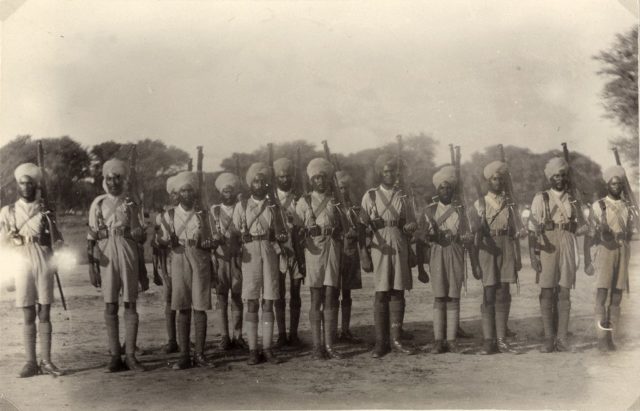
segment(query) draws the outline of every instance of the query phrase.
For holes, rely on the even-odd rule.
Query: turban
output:
[[[262,174],[268,179],[270,176],[270,168],[264,163],[260,162],[256,162],[251,165],[247,171],[246,176],[246,183],[250,186],[258,174]]]
[[[14,174],[16,181],[19,182],[20,178],[24,176],[28,176],[35,182],[38,184],[42,181],[42,174],[40,168],[36,165],[32,163],[24,163],[15,168]]]
[[[445,165],[436,172],[433,176],[432,180],[434,185],[436,189],[444,182],[448,182],[451,184],[455,184],[457,183],[455,167],[451,165]]]
[[[231,187],[234,191],[238,189],[240,184],[240,180],[235,174],[228,172],[224,172],[217,177],[215,181],[215,186],[218,191],[221,192],[227,187]]]
[[[330,176],[333,172],[333,166],[329,161],[322,157],[318,157],[311,160],[307,167],[307,174],[309,178],[311,178],[323,172],[326,176]]]
[[[386,153],[384,153],[377,158],[375,162],[375,169],[378,174],[382,173],[385,166],[391,163],[395,168],[396,164],[396,157],[390,154]]]
[[[171,184],[171,188],[176,192],[180,191],[183,187],[187,186],[191,186],[195,191],[198,187],[198,178],[196,173],[187,171],[183,171],[173,177]]]
[[[336,178],[338,182],[339,185],[343,186],[347,186],[351,184],[352,179],[350,175],[344,171],[340,170],[341,171],[336,171]]]
[[[485,167],[483,172],[485,179],[489,180],[493,175],[497,173],[500,174],[505,174],[508,170],[506,163],[499,161],[494,161],[490,163]]]
[[[549,160],[546,165],[544,171],[545,175],[549,180],[554,175],[558,174],[562,171],[568,170],[568,165],[566,161],[562,158],[558,157],[554,157]]]
[[[103,164],[102,173],[104,177],[111,174],[115,174],[123,177],[127,177],[127,166],[124,161],[114,158],[107,161]]]
[[[621,166],[616,166],[618,165],[614,166],[611,166],[604,170],[603,175],[605,182],[609,182],[612,178],[617,177],[621,179],[623,179],[624,178],[626,174],[624,168]]]
[[[167,193],[171,194],[175,192],[174,182],[175,176],[171,176],[167,178],[166,185],[166,189]]]
[[[292,161],[287,158],[280,158],[276,160],[275,160],[273,164],[275,175],[278,176],[282,174],[287,171],[288,171],[293,174],[294,165]]]

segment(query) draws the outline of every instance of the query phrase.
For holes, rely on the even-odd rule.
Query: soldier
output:
[[[329,193],[329,182],[333,172],[333,167],[330,162],[323,158],[315,158],[308,163],[307,172],[313,191],[303,196],[298,202],[296,209],[297,214],[305,230],[305,265],[311,296],[311,304],[309,315],[313,341],[313,358],[320,360],[332,358],[341,359],[342,355],[334,349],[335,340],[337,333],[338,301],[338,288],[340,284],[340,260],[342,249],[342,228],[341,215],[333,198]],[[324,319],[324,347],[322,341],[322,323]]]
[[[168,246],[161,241],[162,231],[162,225],[167,223],[164,219],[164,209],[156,215],[155,234],[152,243],[155,261],[154,265],[160,272],[164,292],[165,306],[165,319],[168,342],[163,349],[166,354],[177,353],[179,350],[176,337],[176,311],[171,309],[171,295],[172,291],[171,284],[170,261],[170,255]],[[179,197],[173,185],[174,177],[168,177],[166,185],[166,189],[170,199],[170,204],[167,208],[167,210],[175,208],[178,205]]]
[[[246,303],[247,309],[244,320],[247,327],[249,354],[248,365],[254,365],[261,362],[261,356],[258,347],[258,315],[260,298],[263,298],[262,311],[262,336],[263,348],[262,352],[267,361],[275,364],[279,361],[272,349],[272,342],[274,322],[273,303],[280,298],[277,248],[279,248],[276,240],[286,242],[286,238],[276,238],[275,231],[275,211],[270,207],[266,198],[267,192],[267,183],[270,176],[269,166],[260,162],[251,164],[246,175],[246,181],[251,191],[251,195],[248,199],[244,199],[234,208],[233,221],[234,225],[240,228],[243,243],[242,250],[242,298]]]
[[[517,267],[516,249],[519,245],[518,233],[514,232],[513,219],[521,217],[511,213],[512,208],[508,205],[505,195],[505,175],[508,171],[506,163],[499,161],[493,161],[484,168],[484,176],[489,184],[489,190],[482,200],[478,199],[475,203],[480,230],[479,253],[479,262],[482,270],[483,300],[481,307],[484,345],[480,353],[484,355],[502,352],[518,353],[507,341],[507,322],[511,300],[510,283],[517,283],[517,272],[521,267]]]
[[[470,243],[474,236],[470,233],[461,234],[462,228],[460,223],[463,218],[461,209],[452,204],[457,182],[455,167],[450,165],[446,165],[436,172],[432,178],[433,184],[437,191],[438,202],[428,206],[425,212],[426,222],[426,231],[431,242],[429,263],[431,275],[431,281],[434,297],[433,329],[435,341],[431,353],[436,354],[447,352],[457,353],[461,351],[457,344],[456,340],[459,323],[460,307],[460,293],[464,279],[465,264],[463,243]]]
[[[341,299],[340,303],[341,313],[341,330],[337,340],[352,343],[361,343],[362,341],[351,333],[350,326],[352,302],[351,291],[363,288],[362,284],[360,266],[360,260],[358,250],[358,237],[345,237],[340,262],[340,285]],[[350,198],[351,176],[344,171],[336,171],[336,177],[338,184],[338,189],[341,190],[343,198]]]
[[[629,272],[630,244],[633,224],[632,215],[627,204],[621,196],[626,171],[620,166],[613,166],[606,169],[603,173],[604,179],[607,184],[607,196],[597,201],[592,205],[593,211],[592,215],[598,229],[596,254],[593,261],[589,250],[585,255],[585,272],[590,275],[597,271],[596,284],[597,290],[595,307],[598,341],[598,349],[603,352],[616,350],[613,337],[619,323],[620,311],[623,290],[628,290]],[[608,312],[604,305],[610,292]]]
[[[180,352],[180,358],[173,368],[179,370],[188,368],[192,365],[199,367],[214,366],[204,355],[207,326],[206,310],[211,310],[211,288],[210,241],[207,237],[208,223],[202,213],[196,210],[196,189],[198,185],[197,174],[185,170],[174,177],[172,184],[179,196],[179,205],[163,213],[163,218],[161,242],[171,247],[171,279],[172,285],[171,308],[178,312],[177,327]],[[195,353],[192,362],[190,356],[190,330],[192,308],[194,317],[195,333]]]
[[[111,356],[108,368],[109,373],[125,370],[146,371],[145,367],[139,363],[135,355],[139,318],[136,307],[139,268],[137,246],[145,238],[139,218],[138,206],[125,196],[124,189],[128,175],[127,165],[122,161],[115,158],[103,163],[103,187],[106,193],[99,196],[92,203],[89,212],[89,229],[87,237],[88,243],[87,251],[92,285],[102,288],[105,305],[104,314]],[[124,302],[125,338],[125,362],[121,358],[121,348],[119,338],[119,324],[118,311],[120,293]]]
[[[379,359],[389,352],[391,348],[406,354],[415,354],[415,349],[401,342],[405,303],[404,291],[412,289],[412,279],[409,261],[409,249],[408,236],[413,235],[417,227],[414,217],[405,205],[403,199],[404,193],[394,187],[397,177],[397,159],[393,156],[384,153],[375,162],[376,171],[382,180],[380,185],[367,191],[362,198],[362,221],[371,228],[371,258],[373,265],[375,288],[374,315],[376,334],[376,341],[372,356]],[[391,345],[389,342],[391,330]]]
[[[570,350],[567,339],[571,305],[570,290],[575,284],[577,262],[576,247],[576,235],[582,235],[584,228],[577,229],[577,212],[573,207],[574,200],[568,192],[568,174],[569,166],[563,158],[551,158],[546,165],[544,171],[551,184],[551,189],[536,194],[532,202],[529,229],[531,265],[539,275],[538,281],[541,291],[539,296],[545,339],[541,352],[566,351]],[[554,318],[557,314],[557,323]]]
[[[30,377],[42,373],[58,376],[65,374],[51,362],[52,327],[50,319],[50,310],[53,299],[54,269],[50,262],[53,250],[48,246],[53,243],[55,249],[62,245],[62,238],[48,210],[44,209],[39,199],[39,186],[43,177],[39,167],[31,163],[23,163],[15,169],[14,174],[18,187],[19,199],[14,203],[0,209],[0,245],[25,263],[16,267],[18,271],[15,276],[16,307],[22,308],[24,321],[23,332],[27,361],[19,374],[20,378]],[[36,359],[36,330],[40,344],[40,365]],[[36,314],[40,320],[37,328],[35,322]]]
[[[242,318],[243,312],[241,260],[241,242],[239,229],[234,225],[232,220],[240,184],[239,178],[234,174],[226,172],[219,175],[214,183],[222,198],[222,202],[211,207],[211,215],[215,226],[214,243],[217,247],[214,253],[215,267],[217,274],[217,284],[216,288],[217,300],[216,308],[221,326],[222,337],[220,343],[220,349],[225,351],[235,347],[245,349],[249,348],[242,336]],[[231,293],[231,309],[233,329],[232,334],[233,339],[229,337],[228,312],[229,293]]]
[[[298,346],[302,343],[298,336],[298,326],[300,317],[301,303],[300,291],[304,275],[301,271],[295,256],[294,247],[300,239],[298,237],[298,225],[296,221],[296,197],[292,190],[293,184],[294,165],[292,161],[286,158],[279,158],[273,163],[277,189],[277,195],[281,210],[286,217],[288,231],[290,235],[286,243],[281,244],[282,250],[279,267],[280,275],[280,299],[276,300],[274,304],[276,321],[278,326],[278,336],[276,344],[277,348],[286,344],[293,346]],[[286,302],[286,279],[289,275],[290,293],[290,303],[289,337],[287,339],[286,330],[285,312]]]

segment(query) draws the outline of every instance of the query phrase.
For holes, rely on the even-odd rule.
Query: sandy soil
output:
[[[125,410],[148,409],[275,409],[325,408],[556,409],[640,409],[640,366],[638,277],[640,256],[637,251],[632,260],[631,294],[624,296],[622,320],[624,330],[619,339],[619,351],[604,355],[596,350],[593,314],[594,280],[580,272],[576,288],[572,295],[573,308],[570,328],[573,333],[574,353],[539,354],[541,323],[533,271],[527,266],[521,273],[521,295],[514,295],[510,327],[519,334],[514,341],[526,354],[516,356],[507,354],[488,356],[473,355],[479,348],[481,336],[479,306],[481,302],[480,283],[470,278],[467,295],[462,300],[462,326],[477,338],[461,341],[470,354],[427,354],[432,342],[432,298],[430,286],[416,282],[416,288],[408,294],[405,328],[415,334],[414,342],[423,350],[418,356],[391,354],[380,360],[372,359],[369,352],[373,343],[372,277],[364,276],[364,289],[354,293],[353,330],[366,341],[363,345],[338,346],[349,358],[339,361],[316,362],[310,359],[309,348],[281,351],[282,365],[247,366],[245,353],[236,352],[226,356],[214,348],[219,338],[212,311],[209,315],[208,355],[217,361],[217,368],[173,371],[166,364],[177,357],[163,355],[159,348],[166,342],[161,288],[154,286],[139,299],[141,323],[138,344],[145,353],[138,358],[152,369],[145,373],[106,374],[103,369],[108,361],[101,294],[88,284],[85,265],[61,273],[69,308],[66,313],[58,303],[52,311],[54,334],[53,358],[56,363],[69,371],[69,375],[59,378],[42,376],[26,379],[15,378],[24,361],[22,345],[22,314],[13,307],[14,294],[0,290],[0,326],[3,343],[0,353],[0,410],[12,403],[19,409],[86,409]],[[301,320],[302,338],[310,345],[306,313]],[[308,308],[309,292],[304,288],[303,309]]]

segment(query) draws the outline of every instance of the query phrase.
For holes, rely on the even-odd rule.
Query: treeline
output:
[[[85,211],[94,197],[103,192],[101,169],[104,162],[113,157],[127,159],[133,145],[108,141],[86,149],[68,136],[44,139],[45,159],[51,193],[60,211]],[[144,139],[136,142],[138,155],[137,174],[144,196],[144,201],[146,209],[157,209],[166,204],[168,199],[165,189],[167,177],[187,169],[190,159],[188,153],[174,146],[168,146],[159,140]],[[406,184],[413,192],[419,207],[428,203],[435,192],[431,182],[432,175],[441,164],[434,164],[435,151],[439,143],[429,135],[422,133],[404,136],[403,160],[406,165]],[[535,193],[548,187],[543,169],[548,159],[562,154],[559,149],[540,154],[532,153],[529,149],[515,146],[505,146],[505,152],[513,177],[515,195],[522,204],[530,203]],[[14,167],[25,161],[36,162],[35,140],[28,136],[19,136],[0,148],[0,198],[3,205],[16,199],[16,186],[13,176]],[[383,152],[395,154],[397,149],[394,141],[386,145],[367,149],[347,155],[335,153],[341,168],[349,172],[353,178],[353,194],[359,199],[367,189],[377,183],[374,167],[376,158]],[[482,152],[469,153],[462,147],[463,172],[466,196],[469,203],[477,198],[476,180],[485,192],[482,170],[487,163],[500,157],[497,146],[489,146]],[[571,152],[571,158],[577,185],[583,193],[584,200],[589,201],[603,194],[605,189],[600,166],[578,152]],[[295,160],[298,147],[302,156],[297,173],[297,190],[300,191],[301,178],[306,178],[306,166],[310,159],[324,155],[321,144],[300,140],[274,145],[274,158],[285,156]],[[220,166],[221,170],[240,173],[243,177],[250,164],[256,161],[267,161],[268,156],[266,144],[251,152],[237,152],[238,163],[233,155],[223,160]],[[218,195],[214,187],[215,178],[221,171],[205,173],[205,182],[210,201],[218,201]]]

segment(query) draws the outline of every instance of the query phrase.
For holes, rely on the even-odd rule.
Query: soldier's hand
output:
[[[475,279],[477,280],[481,280],[483,275],[483,273],[482,269],[480,265],[476,265],[474,270],[472,270],[472,274]]]
[[[204,240],[200,240],[200,243],[199,248],[206,250],[211,249],[212,247],[212,241],[208,239],[202,239]]]
[[[287,242],[288,238],[288,235],[284,233],[281,233],[276,236],[276,238],[277,242],[282,243],[283,243]]]
[[[217,244],[221,244],[223,242],[223,238],[220,234],[220,233],[215,232],[212,237],[212,241]]]
[[[418,280],[422,282],[423,283],[429,283],[429,276],[427,271],[425,270],[423,265],[419,263],[418,268],[418,272],[419,272],[418,276]]]
[[[96,288],[100,288],[101,286],[101,280],[100,267],[98,263],[93,261],[90,261],[89,266],[89,271],[90,281],[92,285]]]
[[[593,276],[595,272],[595,268],[593,265],[591,261],[585,261],[584,267],[584,271],[586,275],[591,276]]]
[[[542,271],[542,267],[540,258],[537,256],[531,258],[531,265],[533,269],[534,269],[536,273],[540,273]]]
[[[585,224],[585,225],[580,226],[576,231],[575,236],[583,236],[589,233],[589,226]]]
[[[516,238],[527,238],[529,234],[528,230],[526,227],[522,227],[516,234]]]
[[[406,234],[411,235],[417,230],[417,225],[415,222],[411,222],[404,225],[403,230]]]

